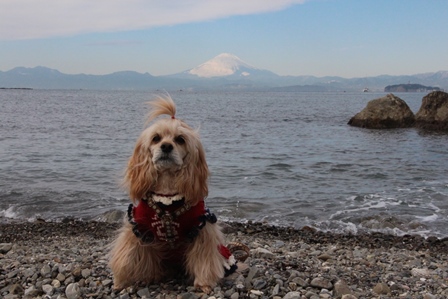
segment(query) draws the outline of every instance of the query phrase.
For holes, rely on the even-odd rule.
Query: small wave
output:
[[[13,219],[18,218],[18,213],[14,211],[15,207],[16,206],[12,205],[10,207],[5,210],[0,211],[0,217],[9,218]]]
[[[346,209],[338,211],[330,215],[329,219],[333,219],[338,216],[344,214],[356,214],[356,212],[373,210],[376,209],[383,209],[387,208],[388,205],[392,205],[392,203],[384,201],[380,201],[376,202],[370,202],[357,207],[353,205],[351,205]]]
[[[322,161],[318,162],[317,162],[311,165],[310,168],[315,169],[319,169],[327,166],[331,164],[330,162]]]
[[[431,214],[433,215],[425,216],[416,216],[414,217],[421,220],[419,221],[426,222],[433,222],[435,221],[440,217],[436,214]]]
[[[292,167],[292,165],[284,163],[276,163],[268,165],[268,167],[283,169],[287,169]]]
[[[336,163],[330,167],[330,171],[334,172],[341,171],[347,171],[351,170],[351,169],[354,165],[355,164],[347,163]]]
[[[413,234],[421,236],[425,238],[432,236],[441,237],[446,237],[446,236],[433,228],[429,229],[427,226],[413,222],[409,223],[409,226],[395,226],[371,225],[364,223],[357,223],[349,221],[337,220],[313,221],[307,220],[306,225],[313,227],[320,231],[341,234],[358,234],[375,232],[397,236],[402,236],[408,234]]]
[[[379,172],[377,173],[369,173],[364,175],[360,175],[365,179],[371,179],[376,180],[381,179],[383,180],[388,178],[388,175],[384,173],[379,173]]]
[[[14,190],[10,190],[4,191],[2,189],[2,193],[0,193],[0,199],[15,198],[23,195],[25,193],[18,191]]]
[[[358,234],[359,230],[359,227],[355,224],[351,222],[337,221],[308,221],[307,225],[315,228],[321,231],[325,232],[329,232],[341,234]]]

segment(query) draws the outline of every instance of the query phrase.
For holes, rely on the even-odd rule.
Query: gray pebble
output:
[[[31,286],[24,291],[24,295],[30,297],[36,297],[38,294],[39,292],[37,288],[36,290],[36,287],[32,285],[33,286]]]
[[[198,299],[198,297],[195,293],[191,292],[185,292],[187,293],[183,293],[178,296],[177,295],[177,299]]]
[[[321,289],[332,289],[333,287],[332,283],[327,279],[322,277],[317,277],[313,279],[310,284],[313,288],[314,287]]]
[[[230,299],[239,299],[239,293],[238,292],[234,292],[230,297]]]
[[[77,283],[71,283],[66,287],[65,294],[67,298],[68,299],[78,299],[81,295],[81,291]]]
[[[253,288],[257,290],[261,290],[262,289],[266,286],[267,282],[263,279],[257,279],[253,281]]]
[[[150,292],[148,288],[143,288],[145,289],[142,289],[138,291],[137,290],[137,294],[141,297],[143,297],[144,296],[149,298],[150,296]]]
[[[241,284],[237,284],[236,287],[236,288],[239,292],[243,292],[246,288],[245,289],[245,285]]]
[[[26,269],[22,272],[24,277],[26,278],[31,277],[35,274],[35,271],[33,267]]]
[[[43,292],[46,294],[51,296],[53,294],[54,290],[53,286],[52,286],[48,284],[44,284],[42,287]]]
[[[281,248],[285,246],[285,242],[284,242],[280,240],[276,240],[274,244],[274,247],[277,248]]]
[[[352,292],[348,285],[346,284],[344,280],[338,280],[334,285],[334,296],[338,297],[342,297],[342,295],[348,294],[352,294]]]
[[[91,274],[91,270],[89,269],[83,269],[81,272],[81,276],[85,278],[89,277]]]
[[[309,292],[306,292],[305,297],[311,299],[316,299],[320,297],[315,293],[311,291],[307,291]]]
[[[266,259],[273,258],[274,256],[274,254],[270,251],[266,249],[262,248],[257,248],[251,252],[254,257],[264,258]]]
[[[40,269],[40,274],[44,277],[49,277],[51,273],[51,269],[49,265],[45,265],[41,268],[43,269]]]
[[[52,281],[51,284],[54,288],[59,288],[61,286],[61,282],[58,280],[56,279]]]
[[[296,277],[292,279],[292,283],[293,282],[297,285],[301,287],[307,287],[308,285],[307,281],[306,281],[300,277]]]
[[[289,292],[282,298],[285,299],[301,299],[302,297],[301,293],[300,292],[292,291],[293,292]]]
[[[64,274],[60,273],[58,273],[58,275],[56,277],[57,280],[61,282],[65,281],[66,277]]]
[[[279,284],[276,284],[271,293],[272,296],[275,296],[279,294],[280,286]]]
[[[385,295],[389,293],[390,293],[390,289],[388,285],[385,283],[378,283],[373,289],[374,292],[379,295]]]
[[[9,252],[12,248],[12,243],[0,243],[0,254],[5,254]]]
[[[113,281],[110,279],[106,279],[102,281],[102,285],[106,287],[108,287],[112,285]]]

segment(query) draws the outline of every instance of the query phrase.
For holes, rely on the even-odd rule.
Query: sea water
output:
[[[401,235],[407,233],[448,237],[448,134],[422,131],[414,128],[385,130],[372,130],[347,126],[348,120],[365,107],[368,101],[385,95],[385,93],[356,93],[334,92],[325,93],[285,92],[224,92],[210,91],[198,92],[172,91],[171,95],[177,104],[177,116],[199,130],[211,173],[207,206],[222,219],[233,221],[261,221],[275,225],[301,227],[308,225],[326,231],[357,233],[367,231],[379,231]],[[123,173],[138,136],[144,128],[148,107],[145,103],[152,99],[154,91],[23,90],[0,90],[0,222],[11,218],[29,220],[39,218],[57,220],[65,218],[96,219],[103,213],[114,209],[125,210],[130,201],[120,185]],[[425,93],[396,93],[416,114]]]

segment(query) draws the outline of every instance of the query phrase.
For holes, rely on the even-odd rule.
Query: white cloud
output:
[[[153,27],[203,21],[217,19],[235,15],[244,15],[261,13],[280,10],[292,5],[305,2],[307,0],[38,0],[0,0],[0,40],[34,39],[58,36],[66,36],[94,32],[108,32],[144,29]]]

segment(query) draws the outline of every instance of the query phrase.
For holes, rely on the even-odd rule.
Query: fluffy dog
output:
[[[186,273],[194,279],[194,286],[208,293],[226,273],[232,273],[236,268],[236,263],[228,248],[224,246],[224,237],[216,221],[216,217],[205,207],[204,200],[208,193],[207,181],[209,174],[204,151],[197,132],[175,117],[176,107],[171,96],[159,96],[151,103],[152,109],[147,122],[152,121],[159,116],[166,115],[171,117],[160,119],[144,130],[137,140],[133,154],[129,160],[124,180],[133,204],[129,206],[127,218],[112,246],[109,264],[114,274],[114,288],[120,289],[139,282],[154,283],[164,279],[180,266]]]

